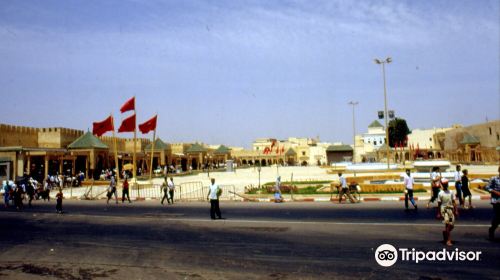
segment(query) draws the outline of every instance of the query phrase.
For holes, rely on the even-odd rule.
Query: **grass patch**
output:
[[[293,188],[293,194],[302,195],[307,195],[332,194],[330,192],[317,191],[324,186],[318,185],[316,186],[310,186],[302,188]],[[247,194],[274,194],[274,186],[269,186],[267,187],[248,189],[244,192]],[[361,194],[403,194],[403,191],[381,190],[374,192],[361,192]],[[291,194],[291,188],[282,188],[282,194]],[[417,189],[419,190],[414,190],[414,193],[426,193],[426,190],[422,189]],[[333,193],[336,194],[338,193],[336,187]]]
[[[329,184],[333,181],[329,180],[327,181],[292,181],[294,182],[286,181],[282,181],[281,184],[284,185],[312,185],[325,184]],[[268,182],[264,184],[262,185],[264,186],[274,186],[275,184],[275,182]]]

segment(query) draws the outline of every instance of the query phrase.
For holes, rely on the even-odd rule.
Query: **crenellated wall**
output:
[[[137,138],[137,142],[136,146],[137,150],[135,151],[140,152],[144,150],[144,148],[152,141],[149,139],[141,138]],[[128,152],[133,152],[134,148],[134,143],[133,139],[124,139],[125,141],[125,151]]]
[[[110,151],[114,151],[114,142],[113,137],[107,136],[102,136],[98,138],[103,142],[109,147]],[[122,152],[125,151],[125,139],[121,138],[116,138],[117,150],[118,152]]]
[[[57,128],[42,128],[38,130],[38,147],[47,148],[65,148],[71,143],[83,134],[83,131],[74,129],[55,127]]]
[[[5,124],[0,124],[0,146],[13,146],[34,147],[38,147],[38,133],[39,129],[37,128],[21,126],[17,126]]]

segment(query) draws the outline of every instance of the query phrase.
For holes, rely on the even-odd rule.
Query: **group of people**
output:
[[[461,166],[457,164],[454,174],[454,178],[456,193],[456,197],[459,201],[460,206],[465,209],[473,208],[472,203],[472,195],[469,186],[468,169],[461,171]],[[438,199],[439,193],[442,189],[442,185],[443,179],[439,167],[433,167],[430,174],[430,177],[432,193],[431,197],[427,205],[427,209],[430,205],[430,203],[434,203]],[[465,201],[468,197],[468,206],[465,206]]]
[[[473,209],[467,169],[461,171],[461,166],[457,165],[454,175],[454,179],[456,191],[454,193],[449,187],[449,181],[441,175],[439,167],[433,167],[430,176],[432,191],[432,195],[426,207],[437,200],[438,206],[437,218],[442,220],[445,225],[443,233],[443,240],[448,246],[452,245],[451,235],[458,212],[456,198],[463,209]],[[50,200],[50,190],[57,187],[59,191],[56,196],[56,212],[63,213],[62,207],[63,193],[58,176],[48,176],[44,181],[42,188],[38,182],[26,176],[15,184],[11,181],[5,181],[3,186],[5,207],[9,207],[9,201],[13,201],[16,209],[22,210],[25,197],[29,200],[29,207],[34,198],[40,198]],[[495,231],[500,223],[500,166],[497,176],[493,177],[485,188],[491,195],[491,203],[493,207],[493,217],[489,233],[489,238],[494,239]],[[207,198],[210,202],[210,217],[222,219],[219,203],[219,199],[223,191],[215,182],[212,177]],[[419,209],[413,197],[413,189],[415,182],[410,169],[406,169],[403,181],[405,188],[405,209],[409,210],[409,201],[415,209]],[[163,194],[161,205],[166,198],[168,204],[174,204],[175,185],[172,177],[166,177],[161,187]],[[343,196],[347,195],[350,200],[354,201],[351,195],[345,178],[339,173],[340,186],[339,191],[339,203],[341,203]],[[118,199],[115,175],[111,173],[110,184],[107,190],[107,204],[113,195],[118,205]],[[275,186],[274,202],[284,202],[281,192],[281,177],[278,175]],[[126,198],[130,204],[128,176],[125,176],[122,186],[122,204]],[[468,205],[465,207],[465,201],[468,197]]]
[[[449,187],[449,180],[442,177],[439,167],[433,167],[430,174],[431,187],[432,191],[431,198],[427,204],[427,208],[436,201],[438,203],[436,218],[441,219],[445,225],[443,233],[443,240],[449,247],[453,244],[451,238],[451,232],[454,227],[455,220],[458,215],[458,205],[464,209],[473,209],[472,202],[472,195],[469,186],[468,169],[461,170],[461,166],[457,165],[454,173],[455,193]],[[498,176],[493,177],[485,188],[491,195],[491,203],[493,206],[494,214],[489,232],[489,239],[493,240],[495,231],[500,222],[500,166],[498,169]],[[410,200],[416,211],[418,208],[413,196],[413,186],[415,181],[408,168],[404,177],[405,193],[405,208],[408,210]],[[464,205],[466,200],[468,200],[468,206]],[[459,205],[456,203],[457,198]]]
[[[50,190],[56,188],[60,189],[56,196],[56,202],[57,200],[56,210],[58,213],[62,213],[62,200],[63,196],[62,191],[62,187],[58,176],[49,176],[44,180],[43,184],[39,184],[36,180],[31,177],[29,177],[25,174],[20,180],[15,183],[8,180],[4,181],[2,188],[4,193],[4,208],[10,208],[11,200],[15,208],[19,211],[24,209],[24,200],[28,200],[28,206],[32,208],[32,201],[40,199],[50,201]]]
[[[175,185],[173,181],[173,177],[169,178],[165,177],[165,180],[162,185],[161,190],[163,194],[161,201],[162,206],[164,203],[165,198],[168,204],[174,204],[174,199]],[[107,205],[112,198],[114,196],[116,204],[118,204],[118,196],[117,185],[115,175],[111,175],[110,179],[110,183],[108,187],[106,197],[107,195]],[[124,180],[122,184],[122,203],[124,203],[126,199],[131,204],[130,195],[130,186],[128,180],[128,176],[124,175]]]
[[[115,201],[117,205],[118,203],[118,199],[117,184],[116,180],[115,175],[111,175],[110,179],[110,183],[108,187],[106,197],[107,195],[107,204],[109,204],[109,202],[113,196],[115,197]],[[128,176],[124,176],[124,180],[122,184],[122,203],[124,203],[126,199],[127,199],[129,203],[131,203],[129,191],[129,187]]]

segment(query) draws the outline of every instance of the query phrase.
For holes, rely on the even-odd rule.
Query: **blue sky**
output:
[[[467,125],[500,118],[499,28],[500,12],[499,1],[170,1],[11,1],[0,1],[0,98],[4,104],[0,122],[37,127],[60,126],[87,130],[92,122],[101,120],[111,113],[120,121],[119,106],[133,95],[137,98],[138,122],[145,121],[157,112],[159,116],[158,134],[166,142],[200,141],[212,144],[247,146],[257,137],[319,137],[324,141],[341,141],[352,144],[352,116],[349,101],[359,101],[356,111],[357,133],[365,131],[368,124],[376,118],[376,112],[383,109],[383,88],[381,67],[373,63],[374,58],[393,57],[393,62],[386,67],[389,106],[413,128],[443,127],[456,123]]]

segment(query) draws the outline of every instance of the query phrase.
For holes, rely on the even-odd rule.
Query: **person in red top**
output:
[[[122,198],[122,202],[123,204],[125,200],[125,196],[127,196],[127,198],[130,204],[131,202],[129,195],[129,184],[126,176],[125,179],[123,183]]]

